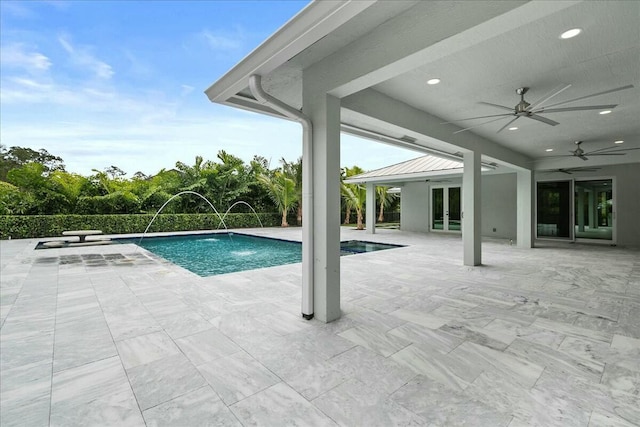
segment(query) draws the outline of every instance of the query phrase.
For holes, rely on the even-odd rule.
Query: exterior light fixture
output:
[[[507,129],[513,131],[514,130],[518,130],[518,127],[511,127]]]
[[[441,80],[437,78],[434,78],[427,81],[428,86],[429,85],[435,85],[439,83],[440,83]]]
[[[566,31],[561,34],[560,37],[562,39],[569,39],[574,37],[580,34],[583,31],[579,28],[575,28]]]
[[[625,141],[621,140],[618,140],[614,141],[614,144],[621,144]]]
[[[611,110],[604,110],[598,113],[601,115],[604,115],[609,114],[613,111]]]
[[[552,152],[554,150],[551,148],[549,148],[544,151],[548,152]]]

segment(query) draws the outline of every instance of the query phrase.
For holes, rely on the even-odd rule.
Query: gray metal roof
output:
[[[426,155],[421,157],[354,176],[350,177],[344,181],[348,183],[379,182],[386,181],[390,182],[404,180],[410,181],[419,179],[428,176],[458,174],[463,173],[463,162],[454,160],[445,159],[430,155]]]

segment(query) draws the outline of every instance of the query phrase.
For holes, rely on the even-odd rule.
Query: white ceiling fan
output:
[[[529,87],[523,87],[516,89],[516,93],[520,96],[520,102],[514,107],[509,107],[497,104],[486,102],[479,103],[508,111],[508,113],[481,116],[459,119],[442,123],[445,124],[469,120],[485,118],[491,118],[491,120],[471,126],[465,128],[454,132],[455,134],[509,117],[514,117],[498,130],[497,134],[511,125],[517,120],[522,117],[538,121],[553,126],[557,125],[560,123],[540,115],[548,113],[564,112],[586,110],[602,110],[615,108],[618,104],[613,104],[582,106],[555,108],[557,107],[578,101],[602,95],[632,88],[635,86],[628,85],[580,97],[548,105],[543,105],[570,87],[570,84],[556,89],[535,102],[531,104],[524,99],[524,95],[528,92]]]
[[[640,149],[640,148],[625,148],[607,147],[594,150],[588,152],[584,151],[581,147],[582,141],[575,141],[576,149],[568,152],[571,154],[564,155],[546,156],[549,157],[577,157],[587,162],[589,156],[620,156],[625,155],[627,151],[636,150]]]
[[[568,174],[570,175],[576,172],[595,172],[601,169],[598,167],[575,167],[573,168],[562,168],[546,170],[545,170],[541,172],[549,173],[553,173],[558,172]]]

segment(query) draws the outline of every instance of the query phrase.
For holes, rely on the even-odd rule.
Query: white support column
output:
[[[481,265],[481,173],[481,154],[478,152],[471,151],[464,153],[464,162],[463,185],[462,191],[463,203],[462,234],[464,250],[463,261],[464,265],[471,266]]]
[[[366,183],[366,234],[375,234],[376,212],[376,188],[375,184],[371,183]]]
[[[532,171],[528,170],[519,170],[517,173],[517,234],[516,238],[518,247],[525,248],[533,248],[533,204],[534,184]]]
[[[312,202],[313,216],[313,255],[314,315],[319,320],[329,322],[337,319],[341,316],[340,303],[340,100],[314,88],[312,82],[303,80],[303,111],[313,122],[312,156],[313,160],[312,184],[313,198]]]

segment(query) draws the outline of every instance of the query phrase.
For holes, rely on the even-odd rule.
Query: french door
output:
[[[591,241],[615,244],[615,181],[610,177],[600,179],[583,179],[537,182],[537,203],[536,212],[537,238],[544,239],[557,239],[573,241]]]
[[[432,187],[431,192],[431,231],[461,231],[461,187],[447,186],[441,187]]]

